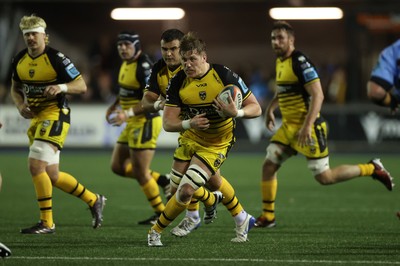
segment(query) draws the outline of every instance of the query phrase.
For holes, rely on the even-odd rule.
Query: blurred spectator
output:
[[[343,104],[345,103],[346,99],[346,92],[347,88],[346,75],[345,69],[342,67],[337,67],[332,74],[330,82],[329,82],[327,91],[328,93],[329,99],[332,103]]]
[[[249,83],[250,85],[249,86],[251,90],[255,96],[263,110],[264,111],[270,99],[272,99],[274,95],[274,89],[269,86],[271,85],[269,77],[267,75],[267,71],[265,70],[260,69],[256,69],[250,77]]]

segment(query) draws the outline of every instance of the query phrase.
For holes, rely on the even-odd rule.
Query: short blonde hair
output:
[[[35,28],[42,27],[45,31],[47,26],[47,25],[43,18],[39,17],[34,14],[33,14],[29,16],[23,16],[21,19],[19,26],[21,31],[27,30]],[[45,45],[49,44],[49,36],[47,33],[45,39]]]
[[[33,14],[30,16],[23,16],[20,22],[19,26],[21,30],[32,29],[32,28],[43,27],[45,30],[47,26],[45,21],[40,17],[37,16]]]

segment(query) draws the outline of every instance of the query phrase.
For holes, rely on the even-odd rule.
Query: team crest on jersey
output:
[[[50,121],[48,120],[46,120],[42,122],[42,126],[40,130],[40,135],[43,136],[46,134],[46,128],[50,125]]]
[[[226,158],[225,155],[221,154],[223,153],[218,153],[218,157],[217,158],[214,162],[214,167],[220,167],[220,166],[225,158]]]
[[[199,94],[200,99],[204,101],[205,100],[207,95],[206,96],[206,91],[200,91]]]
[[[135,129],[133,133],[133,141],[135,145],[138,143],[140,134],[140,129]]]
[[[32,79],[35,73],[35,70],[34,69],[30,69],[29,72],[30,79],[31,77]]]

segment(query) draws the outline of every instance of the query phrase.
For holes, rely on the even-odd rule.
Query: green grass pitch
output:
[[[279,176],[278,194],[276,203],[277,227],[272,229],[252,229],[249,235],[250,241],[243,244],[229,243],[234,236],[234,222],[222,204],[218,208],[218,217],[211,225],[203,225],[186,238],[177,238],[170,235],[168,231],[180,221],[180,216],[163,234],[164,248],[147,248],[147,232],[150,226],[138,226],[138,221],[151,215],[152,211],[135,180],[125,179],[112,174],[109,166],[111,151],[78,151],[65,150],[62,154],[61,169],[72,174],[90,190],[103,194],[108,198],[104,213],[104,225],[98,230],[91,229],[91,213],[81,201],[54,188],[53,209],[56,226],[56,235],[20,235],[20,228],[30,226],[38,221],[39,215],[33,186],[27,167],[27,151],[0,151],[0,169],[3,176],[3,188],[0,194],[0,241],[8,246],[13,252],[12,256],[0,261],[0,265],[206,265],[214,264],[223,265],[400,265],[400,222],[395,214],[400,208],[400,198],[397,186],[389,193],[384,186],[367,176],[331,186],[321,186],[314,179],[306,166],[305,160],[301,155],[290,159],[281,169]],[[260,177],[264,154],[247,154],[232,152],[222,168],[223,175],[235,186],[237,196],[246,210],[255,216],[259,215],[261,210]],[[374,155],[368,154],[331,154],[331,167],[344,163],[353,164],[369,161]],[[168,172],[172,162],[172,153],[168,151],[157,152],[152,169],[164,172]],[[380,157],[395,179],[395,183],[400,183],[399,156],[386,154]]]

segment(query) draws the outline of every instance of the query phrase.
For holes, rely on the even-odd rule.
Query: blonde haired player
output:
[[[242,222],[240,213],[243,213],[243,208],[231,184],[218,172],[210,177],[210,181],[206,184],[207,188],[201,187],[194,193],[190,203],[187,208],[185,216],[178,225],[171,229],[171,234],[180,237],[186,236],[201,225],[201,220],[199,212],[199,200],[205,204],[204,223],[209,225],[216,217],[216,207],[219,202],[223,194],[222,202],[233,218],[240,223]],[[168,29],[162,33],[160,42],[162,58],[153,66],[151,75],[142,100],[142,104],[145,109],[149,111],[156,111],[164,109],[167,86],[171,78],[178,73],[182,69],[181,58],[179,51],[180,43],[184,33],[177,29]],[[187,164],[187,162],[183,162],[178,159],[174,160],[171,172],[171,183],[172,191],[175,192],[183,176],[181,172],[182,166]],[[215,191],[216,200],[212,206],[207,206],[208,203],[212,202],[212,195],[208,196],[209,192],[208,189]],[[208,198],[207,203],[203,200]]]
[[[66,98],[66,94],[81,94],[86,92],[86,85],[80,73],[68,57],[48,45],[48,37],[46,33],[46,22],[41,18],[35,15],[22,17],[20,25],[26,47],[13,58],[12,68],[13,72],[12,77],[11,97],[21,116],[32,121],[27,132],[29,140],[29,148],[28,163],[33,182],[40,211],[39,222],[33,226],[20,231],[24,234],[50,234],[55,232],[55,224],[53,219],[52,204],[53,187],[78,197],[88,205],[91,211],[93,228],[100,228],[103,218],[102,214],[106,199],[103,195],[95,194],[82,185],[71,175],[59,170],[60,151],[63,147],[70,125],[70,109]]]
[[[173,132],[181,132],[174,155],[175,162],[173,172],[176,176],[178,188],[176,193],[168,202],[165,209],[155,225],[148,232],[148,246],[162,246],[161,234],[166,227],[187,208],[195,192],[209,181],[211,176],[216,174],[226,159],[230,149],[235,142],[234,130],[235,126],[235,117],[252,118],[261,115],[261,108],[254,96],[240,77],[225,66],[216,64],[211,64],[207,62],[206,44],[193,33],[188,33],[182,39],[180,45],[180,51],[182,66],[182,70],[171,78],[166,93],[166,100],[163,117],[163,126],[166,131]],[[236,228],[236,237],[230,241],[235,242],[248,242],[248,231],[254,226],[255,218],[243,210],[235,216]],[[244,99],[242,109],[237,110],[233,102],[226,104],[216,98],[220,91],[228,84],[234,84],[240,88]],[[217,111],[223,112],[224,117],[220,117]]]

